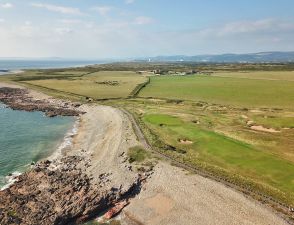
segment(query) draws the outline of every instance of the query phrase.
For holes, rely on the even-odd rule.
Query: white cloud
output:
[[[73,33],[73,29],[67,28],[68,27],[65,27],[61,28],[56,28],[55,31],[57,34],[63,35],[71,33]]]
[[[294,37],[294,22],[269,19],[253,21],[237,21],[225,24],[200,30],[181,30],[158,32],[153,31],[140,26],[135,26],[135,24],[144,24],[152,22],[153,20],[138,19],[136,22],[132,21],[106,20],[106,22],[85,21],[81,19],[81,21],[73,19],[69,20],[60,18],[43,24],[36,21],[11,24],[7,23],[0,24],[0,56],[22,56],[33,57],[48,56],[98,58],[115,57],[130,57],[143,55],[148,56],[164,54],[190,54],[188,55],[198,54],[232,52],[252,52],[272,50],[294,50],[293,35]]]
[[[209,28],[211,29],[202,30],[203,33],[208,32],[208,34],[214,33],[218,36],[223,36],[234,35],[243,34],[264,33],[264,34],[282,31],[287,31],[294,30],[294,23],[291,23],[274,19],[262,19],[264,20],[242,21],[238,21],[226,24],[217,28]]]
[[[31,26],[32,24],[32,22],[30,21],[25,21],[25,25],[27,26]]]
[[[183,37],[185,35],[200,39],[206,39],[211,40],[217,38],[228,39],[226,40],[233,39],[243,38],[245,37],[254,39],[254,37],[260,36],[264,36],[271,37],[270,40],[277,40],[276,36],[290,34],[294,34],[294,22],[275,19],[261,19],[263,20],[245,21],[237,21],[224,24],[220,24],[219,26],[210,27],[198,30],[194,29],[195,30],[188,30],[176,31],[164,32],[170,34],[176,35],[180,33]]]
[[[38,30],[34,27],[33,27],[31,22],[29,21],[25,21],[23,25],[21,25],[19,29],[16,29],[13,31],[18,33],[17,35],[28,38],[34,38],[34,36],[37,31]]]
[[[125,0],[125,3],[128,4],[132,4],[136,1],[134,0]]]
[[[32,3],[31,5],[34,7],[40,8],[44,8],[50,11],[55,12],[61,13],[64,14],[69,14],[80,15],[82,14],[79,8],[66,7],[57,5],[46,4],[40,3]]]
[[[13,8],[13,4],[9,3],[4,3],[0,5],[2,8],[7,8],[5,9]]]
[[[1,18],[0,19],[0,23],[4,23],[5,21],[5,19]]]
[[[97,7],[92,7],[91,9],[98,12],[101,16],[106,16],[112,9],[112,7],[110,6],[95,6]]]
[[[142,16],[138,16],[140,17],[135,18],[134,24],[141,25],[149,24],[155,21],[152,19],[153,18]]]
[[[62,19],[58,21],[65,24],[78,24],[82,22],[81,20],[75,19]]]

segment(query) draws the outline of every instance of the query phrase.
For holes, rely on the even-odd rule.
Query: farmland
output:
[[[272,80],[277,80],[294,81],[294,72],[292,71],[285,72],[278,71],[280,72],[275,71],[267,72],[263,71],[251,72],[246,71],[244,72],[218,72],[213,74],[214,76],[227,77],[238,78],[253,79]]]
[[[164,76],[152,77],[151,82],[140,94],[140,97],[148,97],[168,99],[174,99],[196,101],[206,101],[212,103],[244,107],[268,107],[289,108],[294,107],[293,103],[294,101],[294,82],[290,81],[282,80],[258,79],[249,79],[239,78],[238,76],[228,77],[223,77],[199,75],[190,76]],[[269,77],[272,77],[271,72]]]
[[[97,70],[89,71],[83,69],[79,70],[45,71],[47,70],[39,71],[29,71],[19,76],[5,77],[11,81],[15,81],[31,88],[37,89],[58,97],[76,97],[98,99],[125,98],[129,97],[136,88],[141,84],[147,81],[147,78],[134,72],[122,71],[101,71]],[[2,77],[3,81],[6,78]]]
[[[40,80],[24,81],[28,84],[47,88],[65,92],[72,93],[77,95],[86,96],[90,98],[96,99],[115,98],[127,98],[136,87],[138,85],[145,82],[147,79],[132,72],[101,72],[93,73],[80,77],[76,77],[69,79],[52,79]]]

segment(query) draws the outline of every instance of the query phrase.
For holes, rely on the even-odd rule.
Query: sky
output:
[[[269,51],[294,51],[294,0],[154,0],[9,0],[5,1],[0,0],[0,57],[55,57],[89,59],[106,59],[131,58],[164,55],[189,55],[235,53],[245,53]]]

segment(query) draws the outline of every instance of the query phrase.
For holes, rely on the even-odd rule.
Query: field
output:
[[[74,94],[83,96],[95,99],[118,98],[124,98],[128,97],[135,88],[142,83],[146,82],[146,78],[137,74],[133,72],[123,72],[119,71],[115,72],[100,72],[92,73],[79,77],[71,77],[64,79],[57,78],[37,80],[21,81],[31,85],[42,87]]]
[[[294,108],[294,82],[291,82],[283,80],[273,80],[247,79],[232,77],[220,77],[200,75],[196,76],[168,76],[152,77],[151,82],[140,94],[140,97],[148,97],[185,100],[198,101],[206,101],[212,103],[230,105],[244,107],[269,107]]]
[[[114,98],[126,98],[132,95],[133,91],[141,84],[147,81],[147,78],[134,72],[122,71],[88,71],[86,68],[85,71],[70,71],[72,70],[64,71],[28,71],[24,74],[14,76],[11,80],[19,82],[24,85],[41,90],[53,95],[60,94],[64,94],[70,96],[79,96],[96,100]]]
[[[213,74],[213,76],[227,77],[240,78],[254,79],[271,80],[277,80],[294,81],[294,71],[283,72],[279,71],[280,72],[275,71],[267,72],[263,71],[251,72],[246,71],[244,72],[218,72]]]

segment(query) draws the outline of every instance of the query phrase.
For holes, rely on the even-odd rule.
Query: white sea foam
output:
[[[72,145],[73,140],[74,136],[78,133],[78,129],[80,121],[79,118],[75,121],[75,122],[72,129],[67,132],[62,142],[58,147],[56,151],[48,158],[51,160],[58,159],[62,154],[63,151],[71,147]],[[10,187],[13,183],[17,181],[18,176],[23,174],[17,171],[16,171],[3,178],[4,183],[3,181],[2,183],[6,184],[2,187],[0,187],[1,188],[0,191],[2,191]]]
[[[74,137],[78,132],[79,122],[80,122],[79,117],[75,122],[72,129],[71,130],[67,132],[62,142],[58,147],[56,151],[48,158],[51,160],[53,160],[59,158],[61,155],[62,157],[63,151],[64,151],[68,149],[72,146],[73,139]]]
[[[5,177],[4,180],[6,184],[7,185],[5,185],[1,188],[1,192],[2,191],[8,188],[16,181],[17,181],[18,176],[22,174],[21,173],[17,171],[13,172],[12,174]]]

